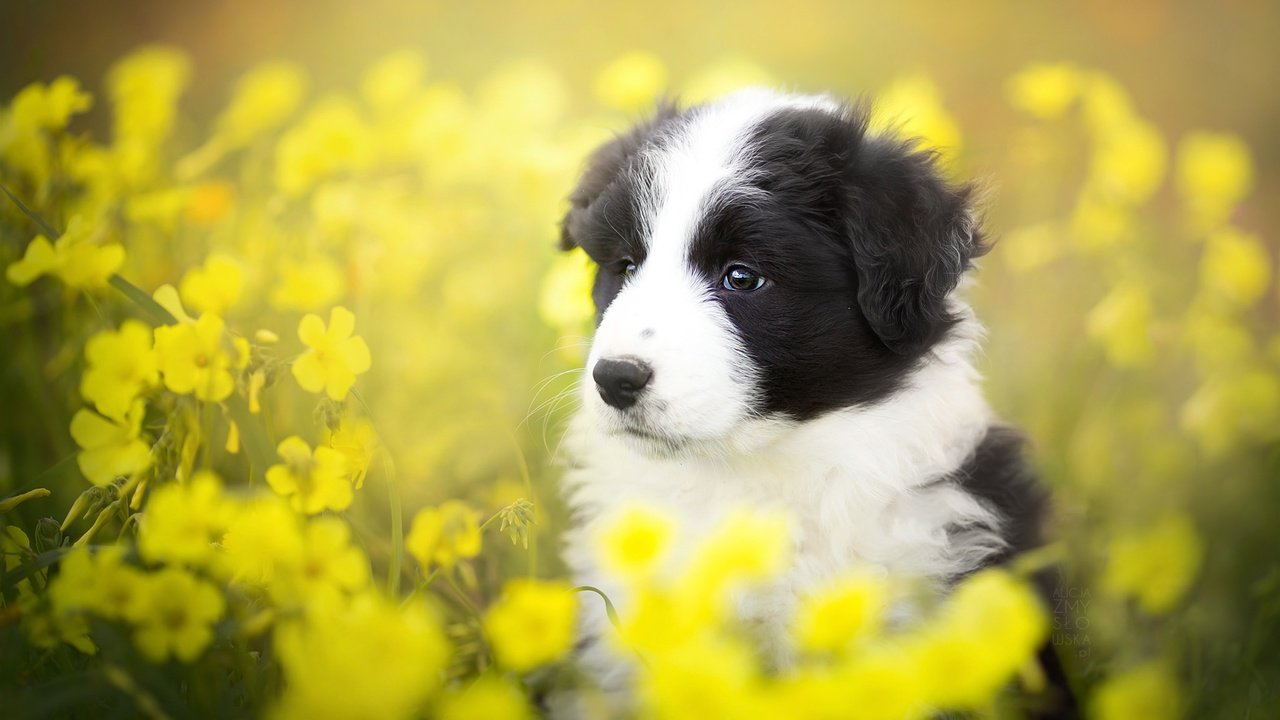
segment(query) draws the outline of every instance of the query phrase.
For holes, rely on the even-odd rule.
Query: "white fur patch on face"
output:
[[[594,339],[587,366],[588,378],[598,360],[628,358],[648,365],[654,374],[636,404],[622,411],[606,405],[589,382],[585,388],[585,405],[607,432],[623,437],[646,449],[667,452],[697,448],[716,451],[747,448],[770,436],[777,422],[755,416],[752,410],[758,396],[758,371],[749,358],[730,319],[714,296],[717,278],[704,278],[690,266],[690,247],[699,224],[723,194],[748,192],[753,162],[748,140],[754,128],[773,113],[788,109],[821,109],[836,113],[839,105],[827,97],[786,95],[753,88],[697,111],[673,139],[645,155],[644,162],[655,169],[654,179],[642,204],[647,257],[605,312]]]

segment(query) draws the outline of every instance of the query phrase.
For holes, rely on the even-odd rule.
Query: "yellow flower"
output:
[[[307,514],[314,514],[328,509],[341,511],[349,507],[353,499],[352,487],[347,472],[346,460],[342,454],[330,447],[318,446],[313,452],[306,442],[297,436],[291,436],[280,443],[277,449],[280,456],[286,462],[267,468],[266,481],[278,494],[290,498],[294,510]]]
[[[526,720],[533,717],[533,713],[521,687],[501,677],[490,675],[482,675],[464,689],[450,692],[440,702],[438,717],[442,720]]]
[[[719,524],[697,550],[686,572],[686,583],[699,588],[698,594],[709,597],[716,596],[736,583],[761,581],[773,576],[783,568],[790,555],[788,522],[782,517],[758,512],[739,511],[731,515]]]
[[[362,488],[369,467],[377,450],[378,439],[372,423],[362,418],[343,417],[340,421],[338,427],[326,433],[325,444],[340,452],[346,458],[347,464],[346,470],[357,490]]]
[[[134,641],[142,655],[153,662],[162,662],[171,657],[189,663],[198,658],[213,638],[212,625],[222,616],[226,602],[217,588],[184,570],[176,568],[165,568],[152,575],[146,582],[146,600],[137,620]]]
[[[277,603],[286,604],[330,601],[333,594],[351,593],[362,589],[369,584],[370,576],[368,561],[360,549],[352,545],[350,527],[343,520],[333,517],[321,517],[308,522],[303,533],[301,552],[296,559],[296,564],[284,565],[267,589]]]
[[[941,153],[942,158],[953,159],[959,154],[962,144],[962,137],[958,124],[943,105],[940,91],[932,79],[921,74],[896,79],[878,94],[870,126],[872,133],[890,133],[904,138],[921,140],[924,145]]]
[[[1142,609],[1151,614],[1162,614],[1171,610],[1185,594],[1197,575],[1204,555],[1204,546],[1191,519],[1183,513],[1172,513],[1162,517],[1152,525],[1117,535],[1109,548],[1107,565],[1101,581],[1105,592],[1122,597],[1134,597]]]
[[[58,575],[50,590],[54,608],[58,613],[90,612],[106,618],[130,621],[138,620],[145,610],[146,574],[125,562],[126,548],[119,546],[96,546],[92,548],[81,546],[73,549],[60,563]]]
[[[339,306],[332,309],[328,328],[319,316],[310,313],[303,317],[298,327],[298,337],[309,349],[296,359],[292,366],[292,373],[302,388],[310,392],[324,392],[335,401],[343,401],[358,375],[369,370],[371,363],[369,349],[362,337],[352,335],[356,318],[349,310]]]
[[[912,651],[917,659],[922,693],[938,706],[948,708],[969,708],[985,706],[1020,667],[1032,659],[1048,631],[1047,617],[1034,592],[1004,569],[989,569],[975,574],[960,585],[939,616],[931,621],[914,641]]]
[[[10,121],[21,129],[39,129],[57,131],[65,128],[71,116],[87,111],[92,105],[92,95],[82,91],[76,78],[63,75],[47,85],[37,82],[26,86],[14,97],[9,110]]]
[[[1176,720],[1181,717],[1181,684],[1163,663],[1151,662],[1112,675],[1103,681],[1092,700],[1093,716],[1101,720]]]
[[[210,471],[200,471],[186,484],[170,483],[153,490],[147,503],[139,531],[138,548],[140,555],[147,561],[153,563],[161,562],[199,566],[204,566],[214,558],[215,550],[214,543],[221,538],[229,523],[234,509],[224,496],[219,478]]]
[[[577,601],[574,592],[566,582],[522,579],[508,581],[501,596],[488,610],[484,619],[485,632],[492,645],[496,660],[502,666],[521,673],[558,660],[567,654],[573,643]]]
[[[1179,141],[1176,156],[1176,181],[1178,189],[1198,225],[1207,229],[1226,221],[1235,207],[1252,191],[1254,170],[1249,148],[1241,138],[1231,133],[1190,132]]]
[[[155,328],[155,346],[166,387],[175,393],[184,394],[194,393],[198,399],[210,402],[221,402],[233,392],[235,383],[230,371],[234,367],[243,368],[247,347],[237,347],[242,357],[234,360],[224,349],[224,321],[215,314],[206,313],[193,323],[186,322]]]
[[[409,49],[403,49],[391,53],[379,59],[364,74],[361,81],[361,94],[370,107],[380,114],[388,114],[403,107],[416,93],[420,88],[427,66],[426,60],[419,52]]]
[[[874,648],[858,658],[857,662],[838,670],[834,675],[837,684],[839,704],[858,709],[857,718],[871,720],[911,720],[934,717],[933,707],[923,697],[928,690],[924,683],[920,659],[905,648],[890,645]],[[979,653],[983,651],[982,645],[969,649]]]
[[[1080,71],[1071,63],[1030,64],[1006,82],[1006,94],[1011,104],[1039,118],[1046,119],[1060,116],[1079,96],[1081,80]]]
[[[300,565],[303,552],[303,537],[300,518],[285,502],[273,495],[255,497],[233,514],[226,533],[222,539],[222,574],[237,582],[252,585],[267,585],[283,574]]]
[[[1182,427],[1195,435],[1207,455],[1217,458],[1237,446],[1242,440],[1273,441],[1280,432],[1280,381],[1272,371],[1246,367],[1207,380],[1187,401],[1181,411],[1180,422]]]
[[[24,287],[43,275],[54,275],[71,288],[93,290],[104,288],[109,278],[122,266],[125,256],[124,248],[117,244],[98,245],[90,238],[91,230],[80,215],[71,218],[63,234],[53,244],[43,235],[39,235],[29,243],[22,259],[10,264],[6,270],[6,277],[14,285]]]
[[[114,104],[116,137],[144,139],[157,144],[168,136],[175,118],[177,101],[190,76],[190,61],[181,50],[160,46],[151,46],[137,50],[115,64],[108,71],[107,86]]]
[[[105,486],[118,477],[132,475],[148,467],[151,461],[149,444],[140,438],[141,425],[145,414],[145,406],[142,400],[134,400],[128,412],[118,419],[106,418],[87,409],[81,409],[72,418],[70,432],[74,440],[82,449],[77,458],[78,464],[85,477],[97,486]]]
[[[652,106],[666,86],[667,78],[666,68],[658,57],[648,52],[630,52],[617,57],[602,68],[595,77],[594,90],[597,99],[608,106],[627,111],[646,110]]]
[[[674,529],[670,519],[646,508],[630,507],[604,529],[599,539],[599,543],[605,567],[614,572],[628,577],[643,578],[653,571],[670,545]]]
[[[298,123],[283,134],[276,149],[276,184],[285,194],[296,197],[311,189],[316,183],[334,175],[363,167],[369,159],[374,136],[353,103],[343,97],[330,97],[320,101]]]
[[[703,634],[687,640],[655,657],[643,670],[639,679],[638,692],[643,716],[675,720],[699,720],[724,717],[749,717],[756,700],[755,690],[757,675],[749,648],[733,640]]]
[[[876,632],[882,622],[888,599],[888,589],[884,581],[869,574],[851,576],[828,585],[805,597],[795,619],[794,633],[800,648],[813,652],[826,653],[839,653],[849,648],[852,643],[859,641]]]
[[[237,82],[233,96],[229,104],[216,121],[218,139],[230,148],[241,146],[261,135],[280,126],[297,108],[306,90],[307,80],[305,71],[294,63],[275,61],[259,65],[243,75]]]
[[[227,256],[220,254],[212,254],[206,260],[204,266],[191,269],[184,276],[179,287],[183,302],[198,312],[223,315],[239,298],[243,284],[243,271],[238,262]]]
[[[83,397],[94,404],[98,411],[109,418],[122,419],[139,394],[158,381],[157,359],[152,346],[152,331],[147,325],[135,320],[125,320],[117,331],[103,331],[92,336],[85,345],[87,368],[81,380],[80,391]]]
[[[280,268],[281,282],[272,292],[271,303],[275,308],[283,310],[313,310],[331,304],[339,298],[344,291],[344,281],[340,268],[331,260],[322,256],[318,256],[308,261],[300,262],[284,261]]]
[[[449,569],[460,559],[476,557],[481,549],[481,534],[475,512],[463,502],[456,500],[449,500],[437,507],[422,508],[413,518],[405,544],[406,549],[415,557],[424,569],[435,563]]]
[[[1167,153],[1163,137],[1153,124],[1137,118],[1133,118],[1128,121],[1110,126],[1096,138],[1087,185],[1105,200],[1136,205],[1148,200],[1157,189],[1165,176],[1167,161]]]
[[[276,644],[285,678],[283,697],[271,717],[281,720],[320,720],[364,717],[397,720],[420,716],[424,705],[439,685],[450,648],[435,618],[419,603],[409,603],[402,607],[374,594],[363,594],[347,605],[333,605],[331,612],[318,612],[302,621],[283,626],[277,631]]]
[[[1142,367],[1154,357],[1155,347],[1150,336],[1153,311],[1149,294],[1145,288],[1131,284],[1117,286],[1088,313],[1086,324],[1086,329],[1089,336],[1102,344],[1110,362],[1119,367]]]
[[[1228,227],[1222,227],[1207,237],[1200,268],[1203,287],[1216,297],[1227,300],[1232,306],[1247,307],[1258,301],[1264,294],[1270,281],[1272,262],[1265,247],[1257,236]]]

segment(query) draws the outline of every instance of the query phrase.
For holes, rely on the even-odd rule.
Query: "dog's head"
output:
[[[654,453],[747,446],[768,430],[836,410],[871,403],[891,395],[958,321],[949,297],[972,258],[982,251],[968,189],[946,183],[930,154],[901,139],[867,133],[866,110],[818,96],[794,96],[749,89],[717,102],[681,111],[671,107],[595,151],[563,221],[563,248],[581,247],[599,266],[593,289],[599,324],[588,360],[588,408],[602,428]]]

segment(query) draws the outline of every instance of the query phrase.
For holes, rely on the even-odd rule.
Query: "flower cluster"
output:
[[[950,711],[986,717],[1033,706],[1044,683],[1034,656],[1046,640],[1064,654],[1080,697],[1100,718],[1173,717],[1192,704],[1179,689],[1199,643],[1179,640],[1189,602],[1216,555],[1198,505],[1197,471],[1247,480],[1280,436],[1280,344],[1274,339],[1274,255],[1241,211],[1258,181],[1250,148],[1232,133],[1194,129],[1171,143],[1114,77],[1072,64],[1030,65],[1007,81],[1010,122],[1024,123],[1007,148],[1011,216],[992,290],[973,293],[1023,349],[1061,342],[1070,361],[1020,354],[996,398],[1039,441],[1062,513],[1062,543],[963,580],[946,599],[869,568],[791,596],[785,626],[753,624],[742,592],[774,592],[789,568],[787,519],[745,510],[712,529],[690,557],[672,557],[673,537],[689,530],[642,506],[621,514],[596,539],[617,593],[569,585],[546,557],[565,518],[550,497],[557,471],[551,438],[573,402],[573,381],[593,319],[591,263],[581,251],[554,254],[560,204],[588,151],[672,86],[691,102],[775,77],[742,57],[720,60],[683,79],[650,52],[621,53],[590,83],[596,105],[584,115],[566,78],[537,59],[502,64],[468,88],[435,76],[420,53],[396,50],[367,68],[350,91],[328,87],[293,62],[268,62],[246,72],[208,124],[183,114],[193,63],[176,47],[144,47],[108,69],[100,108],[75,78],[33,83],[0,107],[0,184],[23,204],[0,198],[0,314],[17,402],[0,420],[16,440],[0,451],[1,646],[18,716],[47,709],[157,716],[267,714],[272,717],[523,718],[566,689],[587,706],[620,710],[574,667],[576,625],[590,612],[612,618],[603,649],[634,661],[634,698],[620,711],[639,717],[780,717],[917,718]],[[884,86],[870,130],[922,137],[956,173],[993,141],[979,130],[967,135],[941,84],[920,73]],[[1001,281],[1055,288],[1056,320],[1024,330],[999,300]],[[1064,594],[1038,600],[1029,577],[1066,558]],[[68,126],[78,114],[104,111],[112,132],[102,141]],[[1280,586],[1271,575],[1249,591],[1263,604]],[[75,676],[89,689],[59,695]]]

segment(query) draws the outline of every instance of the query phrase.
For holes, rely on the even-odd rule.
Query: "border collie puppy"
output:
[[[902,139],[870,133],[866,109],[831,99],[753,89],[683,111],[670,107],[594,152],[563,222],[562,247],[581,247],[599,267],[592,291],[599,323],[587,362],[583,404],[567,431],[565,492],[576,519],[564,552],[576,578],[627,602],[598,570],[594,533],[619,510],[633,502],[663,510],[679,523],[677,542],[689,548],[730,511],[744,506],[784,511],[793,518],[794,563],[781,582],[742,597],[739,612],[770,637],[775,663],[786,664],[785,624],[800,593],[858,566],[932,580],[942,592],[958,578],[1035,543],[1043,498],[1021,458],[1018,436],[996,423],[971,362],[982,330],[956,290],[972,259],[984,252],[970,188],[948,184],[931,154]],[[586,603],[582,661],[607,690],[625,687],[627,669],[599,639],[609,628],[599,603]]]

